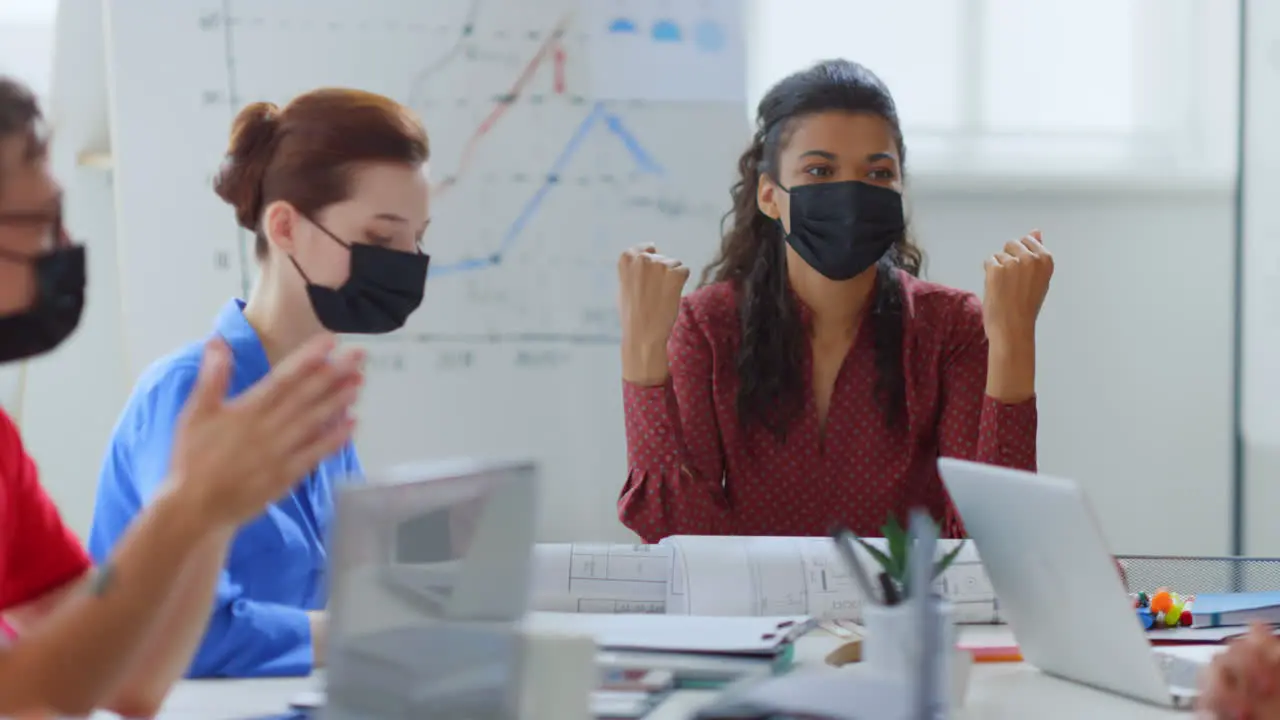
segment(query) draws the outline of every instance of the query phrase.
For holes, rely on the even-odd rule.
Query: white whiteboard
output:
[[[541,461],[546,482],[540,541],[627,537],[616,519],[615,501],[625,473],[614,268],[619,251],[639,241],[652,241],[697,267],[714,252],[738,154],[749,136],[744,119],[744,4],[736,0],[265,0],[214,2],[108,0],[107,26],[112,142],[126,347],[133,375],[158,356],[207,331],[220,305],[252,284],[251,245],[209,186],[237,108],[257,99],[280,102],[319,86],[354,86],[395,97],[421,113],[431,137],[433,182],[454,176],[456,184],[434,193],[427,245],[433,264],[424,304],[403,332],[362,341],[374,351],[358,446],[366,465],[462,454],[531,456]],[[558,42],[547,43],[557,26],[565,29]],[[477,131],[500,108],[490,130]]]

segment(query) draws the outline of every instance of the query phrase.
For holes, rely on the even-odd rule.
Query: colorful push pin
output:
[[[1138,608],[1144,608],[1149,607],[1149,598],[1146,592],[1138,592],[1137,595]]]
[[[1159,613],[1167,612],[1172,606],[1173,602],[1172,595],[1166,590],[1159,590],[1151,598],[1149,606],[1152,612]]]
[[[1169,611],[1166,614],[1166,626],[1171,627],[1177,627],[1180,621],[1183,608],[1180,602],[1171,607]]]
[[[1144,629],[1150,630],[1153,626],[1155,618],[1151,612],[1146,608],[1140,608],[1137,612],[1138,618]]]
[[[1191,627],[1193,620],[1192,611],[1184,609],[1179,620],[1179,625],[1183,627]]]

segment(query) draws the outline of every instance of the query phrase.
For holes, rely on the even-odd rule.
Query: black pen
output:
[[[870,578],[863,566],[857,553],[857,543],[856,536],[846,528],[836,525],[831,532],[837,551],[842,557],[849,569],[866,601],[872,604],[881,604],[882,600],[878,597],[871,583]]]
[[[900,594],[887,572],[881,572],[878,577],[884,596],[884,604],[890,606],[897,605],[900,601]]]

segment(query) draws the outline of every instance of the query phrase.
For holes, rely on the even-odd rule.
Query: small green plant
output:
[[[908,532],[902,526],[897,517],[891,514],[881,531],[887,545],[888,553],[860,538],[856,538],[858,542],[881,566],[883,573],[903,596],[910,596],[913,590],[909,585],[907,576],[909,564],[908,559],[911,551]],[[955,560],[965,545],[963,539],[957,546],[935,562],[931,579],[936,580]]]

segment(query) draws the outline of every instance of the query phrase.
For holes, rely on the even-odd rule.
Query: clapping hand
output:
[[[327,335],[316,337],[279,363],[263,380],[233,399],[226,398],[232,365],[231,351],[220,338],[207,343],[196,384],[180,416],[175,433],[170,476],[175,492],[189,493],[204,510],[204,517],[215,527],[235,527],[263,513],[267,506],[285,495],[326,457],[338,451],[351,437],[355,423],[349,412],[357,399],[363,380],[363,353],[357,350],[335,351],[335,338]]]

